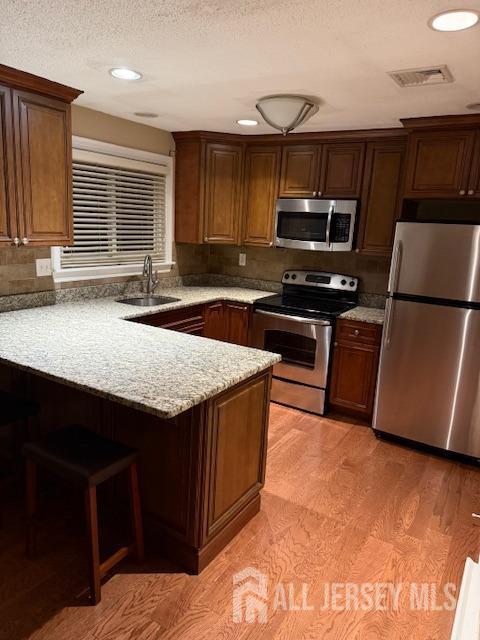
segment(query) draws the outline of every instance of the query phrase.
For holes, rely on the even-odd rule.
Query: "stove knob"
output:
[[[341,285],[344,286],[347,284],[347,281],[344,279],[341,280]]]
[[[292,274],[292,280],[294,280],[298,277],[297,276],[294,272],[294,274]]]
[[[285,274],[285,280],[287,280],[291,277],[290,276],[287,272],[287,274]]]
[[[350,287],[354,287],[355,286],[355,282],[353,281],[354,280],[350,281]]]

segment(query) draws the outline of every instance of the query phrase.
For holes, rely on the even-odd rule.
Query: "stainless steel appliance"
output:
[[[282,294],[260,299],[254,304],[253,325],[253,346],[281,354],[283,360],[274,366],[271,397],[273,401],[323,415],[325,410],[325,402],[328,377],[332,332],[335,316],[357,305],[357,278],[333,273],[289,270],[284,273],[282,280],[283,288]]]
[[[396,230],[383,337],[373,425],[377,432],[390,434],[445,450],[480,458],[480,225],[460,224],[398,222]]]
[[[351,251],[353,243],[357,205],[356,200],[288,199],[277,199],[276,208],[275,246],[320,251]]]

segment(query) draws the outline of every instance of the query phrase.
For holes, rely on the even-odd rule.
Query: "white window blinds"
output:
[[[73,209],[74,245],[61,250],[60,263],[61,269],[72,269],[141,263],[146,254],[150,254],[155,263],[166,263],[169,257],[166,216],[166,167],[145,162],[84,151],[74,151],[73,164]]]

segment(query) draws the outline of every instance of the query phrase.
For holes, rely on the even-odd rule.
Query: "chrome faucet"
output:
[[[146,283],[146,295],[152,295],[156,286],[159,280],[153,277],[153,270],[152,259],[151,255],[146,255],[144,261],[143,271],[142,275],[147,278]]]

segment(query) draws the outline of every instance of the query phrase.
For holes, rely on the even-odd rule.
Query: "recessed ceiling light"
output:
[[[127,80],[131,81],[138,80],[142,78],[142,74],[134,70],[126,68],[112,68],[109,72],[111,76],[117,79]]]
[[[157,118],[159,114],[152,112],[135,112],[134,115],[138,117],[145,118]]]
[[[464,30],[474,26],[479,20],[479,13],[474,10],[469,10],[457,9],[443,12],[433,17],[429,22],[429,26],[433,29],[438,31],[447,32]]]
[[[237,120],[237,124],[238,124],[242,126],[254,126],[258,125],[258,121],[251,119],[239,119],[241,120]]]

